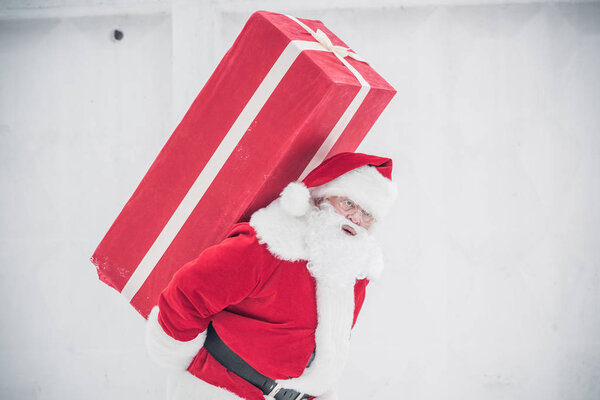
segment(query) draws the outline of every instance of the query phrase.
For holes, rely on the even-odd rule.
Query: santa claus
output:
[[[391,181],[392,159],[358,153],[341,153],[326,160],[300,182],[290,183],[275,201],[254,213],[249,222],[235,225],[224,241],[204,251],[198,258],[182,267],[162,294],[148,321],[147,342],[149,353],[157,362],[174,370],[168,389],[169,399],[228,400],[239,399],[256,400],[337,399],[331,387],[341,375],[347,358],[351,332],[363,302],[367,284],[381,272],[383,265],[380,249],[370,232],[392,206],[397,191]]]

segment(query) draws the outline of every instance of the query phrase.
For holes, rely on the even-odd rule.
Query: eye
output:
[[[340,199],[339,201],[339,205],[345,210],[352,208],[353,204],[349,199]]]

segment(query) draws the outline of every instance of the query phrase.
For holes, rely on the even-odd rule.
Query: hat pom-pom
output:
[[[310,191],[302,182],[292,182],[286,186],[280,195],[280,203],[283,210],[293,216],[299,217],[307,213],[310,207]]]

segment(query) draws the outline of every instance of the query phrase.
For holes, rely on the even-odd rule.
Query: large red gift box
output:
[[[345,151],[354,151],[396,92],[388,83],[319,21],[300,19],[285,15],[261,11],[253,14],[202,90],[97,248],[92,258],[101,280],[121,292],[145,318],[175,272],[185,263],[197,257],[202,250],[222,240],[235,222],[247,219],[252,212],[274,200],[287,183],[301,178],[328,156]]]

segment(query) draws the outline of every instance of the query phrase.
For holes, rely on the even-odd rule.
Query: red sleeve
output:
[[[355,325],[364,301],[366,293],[366,288],[369,282],[367,279],[363,279],[357,281],[354,287],[355,297],[355,305],[353,322],[352,327]]]
[[[257,244],[254,232],[251,228],[240,234],[225,239],[222,243],[207,249],[196,259],[183,266],[174,276],[171,282],[159,297],[159,310],[158,322],[166,333],[173,338],[180,341],[187,341],[193,339],[200,333],[206,330],[212,316],[232,304],[238,303],[251,294],[262,282],[266,272],[267,263],[261,263],[261,247]]]

